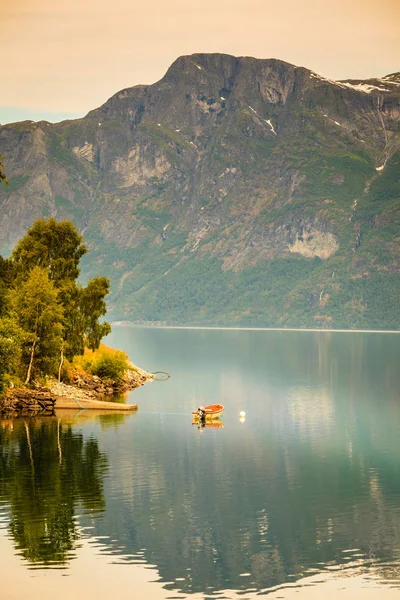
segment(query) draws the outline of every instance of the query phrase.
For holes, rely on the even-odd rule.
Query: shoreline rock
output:
[[[14,416],[22,413],[30,416],[38,414],[50,416],[54,414],[56,399],[49,389],[45,388],[36,389],[16,388],[7,392],[4,398],[0,400],[0,415]]]
[[[57,394],[62,396],[70,394],[69,387],[77,391],[83,391],[90,399],[100,399],[106,396],[110,396],[124,393],[141,386],[148,381],[150,381],[154,378],[152,374],[145,371],[132,365],[132,368],[127,371],[124,379],[120,381],[116,381],[106,378],[103,379],[98,376],[76,370],[71,371],[69,384],[64,383],[60,383],[54,379],[49,379],[49,387]]]
[[[5,395],[0,401],[0,415],[17,416],[21,414],[32,415],[53,415],[58,408],[78,410],[80,406],[86,409],[130,411],[137,409],[137,405],[130,405],[118,402],[112,402],[112,397],[118,395],[126,393],[131,390],[136,388],[153,379],[153,374],[133,366],[127,373],[124,380],[117,382],[109,379],[105,379],[85,373],[72,372],[72,384],[59,382],[54,378],[48,378],[46,386],[37,385],[33,388],[17,388],[9,389]]]

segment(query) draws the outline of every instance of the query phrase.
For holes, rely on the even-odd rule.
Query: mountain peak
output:
[[[249,56],[237,56],[221,53],[195,53],[190,55],[183,55],[177,58],[168,69],[163,79],[170,79],[179,76],[186,75],[190,76],[203,74],[208,76],[218,73],[227,77],[231,77],[239,68],[255,69],[256,70],[265,67],[274,68],[280,70],[287,68],[292,69],[300,68],[281,60],[273,58],[262,59]]]
[[[186,75],[187,76],[193,77],[202,73],[207,74],[213,71],[226,72],[232,73],[237,67],[239,59],[231,55],[214,53],[207,54],[203,53],[197,53],[190,55],[183,55],[177,58],[168,69],[163,79],[169,80]]]

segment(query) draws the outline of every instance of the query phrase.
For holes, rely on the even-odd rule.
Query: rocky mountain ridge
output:
[[[400,322],[395,300],[399,291],[400,133],[400,72],[368,81],[332,81],[304,68],[273,59],[266,60],[217,54],[197,54],[178,58],[158,83],[124,89],[82,119],[55,124],[26,122],[0,127],[0,149],[11,185],[0,192],[0,252],[7,254],[36,217],[72,218],[90,247],[83,274],[105,273],[113,280],[109,307],[113,318],[184,324],[399,328]]]

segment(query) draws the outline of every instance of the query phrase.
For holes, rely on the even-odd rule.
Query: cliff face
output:
[[[276,325],[400,327],[396,298],[399,292],[400,132],[400,73],[368,81],[330,81],[308,70],[276,60],[261,60],[216,54],[179,57],[159,83],[122,90],[84,118],[57,124],[25,122],[0,127],[0,149],[11,185],[0,192],[0,252],[7,253],[36,217],[72,218],[91,248],[84,267],[85,276],[101,272],[112,278],[111,314],[114,318],[185,323]]]

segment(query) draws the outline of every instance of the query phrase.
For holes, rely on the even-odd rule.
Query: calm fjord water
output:
[[[89,411],[59,414],[53,419],[2,421],[0,431],[0,542],[2,599],[66,597],[107,598],[254,598],[267,593],[271,598],[400,598],[400,334],[161,329],[116,326],[107,343],[126,350],[140,367],[171,372],[170,381],[150,383],[131,393],[128,402],[140,404],[138,413],[127,415],[95,415]],[[191,411],[201,404],[224,403],[223,428],[199,428],[191,425]],[[246,411],[246,422],[240,422],[239,411]]]

